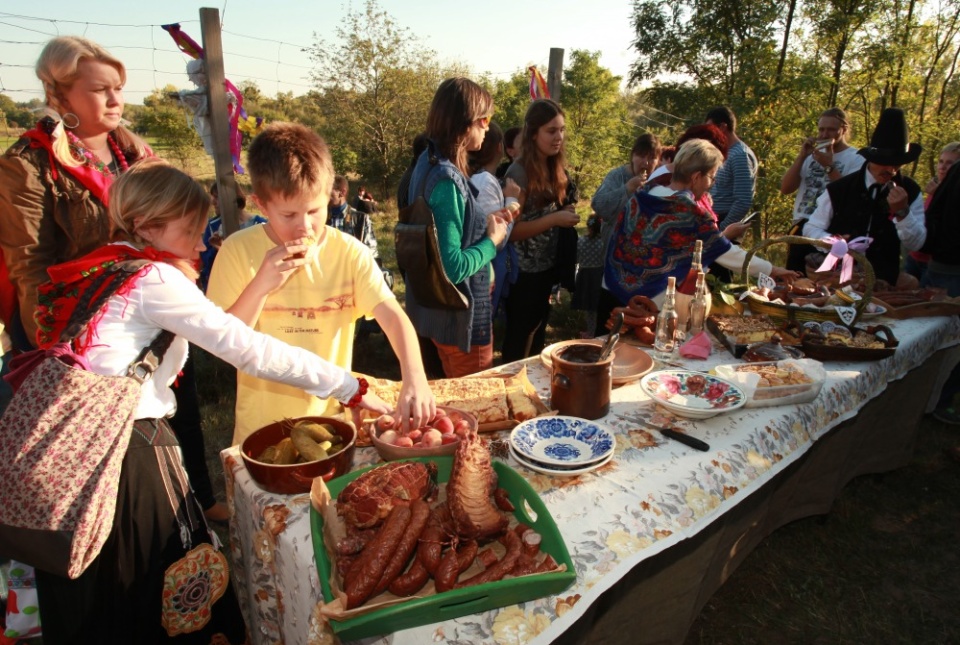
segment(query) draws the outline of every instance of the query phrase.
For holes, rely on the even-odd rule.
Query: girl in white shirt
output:
[[[170,387],[185,361],[190,342],[246,372],[295,386],[321,397],[335,397],[346,405],[386,413],[390,408],[350,373],[308,352],[255,331],[205,298],[195,283],[209,199],[204,189],[187,175],[159,160],[147,160],[133,166],[111,186],[109,210],[113,243],[81,259],[49,269],[52,282],[41,288],[39,319],[41,347],[57,342],[72,312],[92,290],[91,280],[126,260],[146,259],[150,262],[130,276],[117,293],[109,298],[74,345],[77,352],[85,355],[95,373],[119,377],[163,329],[176,335],[154,375],[143,385],[132,436],[122,465],[113,530],[100,554],[79,578],[72,580],[38,571],[37,580],[46,641],[73,643],[95,634],[99,643],[157,643],[169,640],[169,627],[160,623],[166,569],[200,543],[210,541],[199,507],[187,482],[178,445],[166,419],[175,412],[175,398]],[[188,637],[206,643],[220,633],[221,642],[244,643],[245,631],[236,601],[229,587],[223,597],[196,612],[210,611],[212,619]],[[291,255],[306,250],[306,246],[290,245]],[[289,259],[292,266],[304,263],[302,259]]]

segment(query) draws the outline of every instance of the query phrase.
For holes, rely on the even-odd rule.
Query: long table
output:
[[[827,380],[817,399],[807,404],[741,410],[698,422],[674,417],[648,399],[636,382],[613,390],[610,413],[602,420],[617,433],[616,458],[598,471],[574,478],[557,478],[534,473],[509,460],[510,465],[525,475],[551,511],[572,556],[577,574],[576,583],[559,595],[395,633],[390,643],[414,643],[459,640],[489,643],[614,642],[663,643],[680,643],[708,598],[767,534],[796,518],[827,512],[843,485],[859,474],[892,470],[910,459],[920,416],[931,407],[931,396],[960,356],[960,323],[955,316],[886,322],[901,342],[894,357],[871,363],[826,363]],[[333,642],[318,610],[322,601],[310,534],[308,495],[278,496],[260,489],[248,474],[235,446],[222,452],[232,513],[230,548],[234,583],[255,644]],[[703,454],[652,433],[623,416],[641,417],[654,425],[674,425],[709,443],[712,450]],[[550,373],[537,357],[522,362],[544,400],[548,400]],[[687,363],[700,371],[737,360],[717,344],[710,359]],[[374,449],[358,449],[353,466],[360,467],[380,461]],[[511,363],[499,369],[513,372],[520,366]]]

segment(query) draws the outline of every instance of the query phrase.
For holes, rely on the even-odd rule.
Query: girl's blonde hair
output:
[[[35,71],[44,88],[46,106],[53,111],[61,122],[57,127],[57,136],[53,137],[53,150],[58,160],[66,166],[75,167],[86,164],[86,159],[78,159],[71,154],[68,138],[63,135],[62,114],[64,110],[61,102],[64,91],[68,90],[80,77],[79,64],[87,60],[104,63],[113,67],[117,70],[122,83],[126,83],[126,71],[124,65],[101,46],[88,39],[76,36],[62,36],[50,40],[43,49],[36,64]],[[138,158],[147,155],[147,146],[142,140],[121,124],[113,134],[121,150],[134,150]]]
[[[147,158],[134,164],[110,186],[108,211],[112,241],[128,241],[141,248],[147,245],[147,241],[138,233],[144,229],[161,229],[174,222],[186,219],[188,224],[188,232],[199,239],[207,223],[211,200],[206,190],[188,175],[159,158]],[[197,270],[190,259],[170,261],[194,281],[198,277]]]

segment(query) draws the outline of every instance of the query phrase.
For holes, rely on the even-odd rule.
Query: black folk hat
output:
[[[859,150],[859,154],[869,162],[890,166],[900,166],[915,161],[921,153],[922,149],[920,143],[908,142],[908,128],[903,110],[896,108],[887,108],[882,113],[877,126],[872,135],[869,146]]]

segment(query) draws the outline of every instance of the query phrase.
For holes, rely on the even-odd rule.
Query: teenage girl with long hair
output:
[[[567,174],[564,143],[565,135],[564,113],[558,104],[548,99],[540,99],[531,103],[524,118],[520,158],[514,161],[505,175],[521,187],[521,217],[515,224],[510,238],[518,252],[519,274],[506,303],[507,323],[502,353],[504,362],[518,360],[538,353],[544,348],[546,325],[550,310],[549,298],[553,285],[559,282],[556,261],[559,227],[576,227],[580,217],[575,213],[576,191]]]

